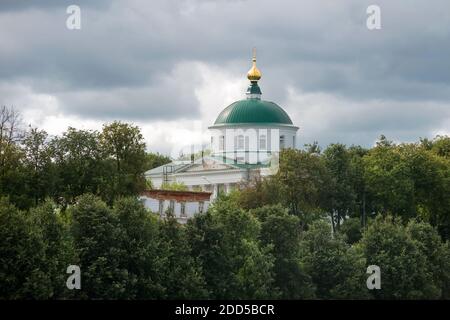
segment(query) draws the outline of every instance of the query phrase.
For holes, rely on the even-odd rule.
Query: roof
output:
[[[164,174],[164,168],[168,168],[170,169],[166,169],[168,174],[169,173],[173,173],[185,168],[189,167],[191,164],[191,162],[170,162],[172,163],[162,165],[158,167],[152,169],[145,172],[145,175]]]
[[[184,172],[188,169],[192,169],[196,166],[200,165],[205,168],[200,171],[213,170],[222,170],[225,168],[217,168],[211,167],[211,162],[223,164],[226,166],[226,169],[238,169],[238,167],[231,165],[233,164],[225,163],[222,161],[218,161],[214,157],[206,156],[202,159],[197,159],[194,163],[190,162],[184,162],[180,163],[178,162],[173,162],[157,167],[145,172],[145,176],[159,176],[165,173],[170,174]],[[198,171],[197,169],[192,172]]]
[[[213,125],[236,124],[248,123],[261,124],[276,124],[291,125],[293,124],[288,114],[279,106],[273,102],[257,99],[247,99],[243,100],[240,100],[233,103],[227,107],[220,113]]]

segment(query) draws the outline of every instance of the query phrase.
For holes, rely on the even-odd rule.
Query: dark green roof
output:
[[[220,113],[213,125],[230,124],[250,123],[269,124],[280,124],[291,125],[293,124],[287,113],[279,106],[273,102],[256,99],[248,99],[244,100],[240,100],[233,103],[227,107]]]

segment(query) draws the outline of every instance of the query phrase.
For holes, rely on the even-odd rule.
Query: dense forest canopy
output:
[[[250,181],[228,195],[221,195],[206,213],[197,215],[184,226],[172,219],[162,220],[144,208],[137,195],[150,184],[145,181],[144,171],[171,161],[167,156],[147,152],[139,127],[122,122],[106,123],[101,131],[69,129],[60,136],[52,137],[37,128],[24,129],[19,116],[12,108],[2,107],[0,115],[0,299],[162,299],[193,298],[248,299],[280,298],[289,299],[315,298],[324,299],[393,299],[450,298],[450,292],[450,156],[450,137],[441,136],[412,143],[396,144],[382,136],[374,147],[347,146],[335,143],[322,150],[316,142],[300,150],[287,149],[281,153],[279,172],[269,178]],[[82,290],[66,289],[66,267],[79,264],[82,274]],[[368,290],[366,286],[368,265],[379,265],[382,273],[381,290]]]

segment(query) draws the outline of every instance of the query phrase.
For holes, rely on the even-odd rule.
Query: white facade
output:
[[[168,211],[172,212],[177,221],[181,223],[186,223],[188,219],[192,218],[196,214],[206,212],[210,204],[210,201],[178,201],[174,199],[158,199],[143,195],[140,198],[146,208],[150,210],[154,213],[157,213],[161,218],[165,218]]]
[[[200,190],[212,193],[211,199],[215,199],[220,192],[228,193],[240,182],[246,181],[248,174],[248,170],[243,169],[229,165],[208,157],[203,159],[199,159],[193,163],[174,163],[165,166],[173,168],[169,170],[165,170],[173,173],[165,173],[164,170],[151,170],[146,173],[146,178],[151,180],[153,188],[161,188],[164,182],[169,183],[177,182],[185,184],[190,191]]]
[[[274,153],[278,153],[280,149],[289,148],[296,148],[297,138],[296,138],[298,127],[282,125],[268,125],[264,126],[252,124],[244,124],[240,125],[228,125],[214,126],[210,127],[211,133],[211,145],[212,155],[235,160],[239,163],[254,164],[264,163],[269,160]]]

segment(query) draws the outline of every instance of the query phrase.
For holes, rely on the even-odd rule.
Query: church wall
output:
[[[297,140],[296,138],[298,127],[280,126],[260,126],[240,125],[238,126],[225,126],[221,128],[217,128],[211,129],[212,139],[213,142],[211,146],[214,155],[220,156],[221,155],[231,154],[231,159],[235,151],[239,152],[237,139],[236,136],[243,135],[245,138],[245,145],[244,150],[252,150],[262,152],[266,151],[279,151],[280,147],[279,142],[279,138],[284,135],[285,139],[285,148],[295,148],[296,146],[293,142]],[[266,150],[260,150],[260,139],[261,135],[266,135]],[[222,139],[225,143],[218,143]],[[272,141],[273,137],[278,141]],[[248,141],[252,138],[252,142]]]
[[[146,209],[148,209],[153,213],[160,216],[160,200],[162,200],[162,210],[163,214],[162,217],[165,217],[167,211],[170,206],[170,201],[173,200],[174,202],[174,217],[181,223],[186,223],[188,219],[192,218],[200,210],[199,203],[203,201],[203,212],[206,212],[210,204],[210,200],[196,199],[192,201],[181,201],[185,199],[185,198],[179,200],[171,199],[160,199],[144,196],[140,198],[144,205]],[[185,216],[181,215],[182,202],[184,202],[185,208]]]

